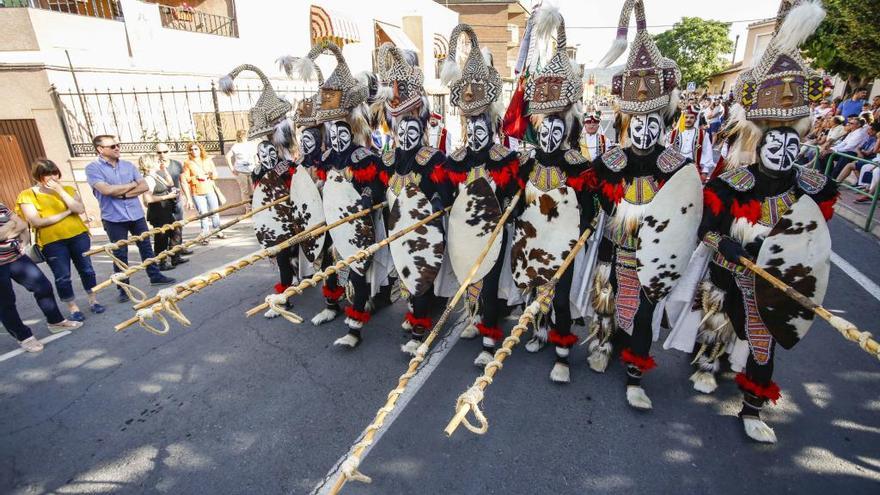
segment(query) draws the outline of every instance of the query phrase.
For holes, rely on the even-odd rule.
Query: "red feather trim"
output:
[[[572,347],[577,342],[578,338],[575,334],[561,335],[556,329],[551,329],[548,335],[548,342],[560,347],[568,348]]]
[[[494,170],[490,170],[489,173],[492,176],[493,180],[498,187],[503,188],[509,184],[511,180],[514,180],[517,176],[519,164],[518,160],[511,160],[508,164],[501,168]]]
[[[731,214],[736,218],[746,218],[751,224],[755,224],[760,219],[761,213],[761,203],[755,200],[750,200],[741,205],[736,199],[734,199],[731,206]]]
[[[387,187],[389,181],[389,177],[388,173],[384,170],[379,173],[379,180]]]
[[[448,177],[448,173],[447,175],[445,168],[441,165],[443,164],[439,164],[434,167],[429,177],[432,182],[436,184],[440,184],[444,182]]]
[[[584,190],[591,191],[596,190],[598,186],[598,180],[592,167],[591,167],[577,176],[568,178],[567,181],[568,185],[579,192]]]
[[[414,313],[408,312],[405,315],[405,320],[413,326],[418,328],[429,329],[433,327],[433,323],[431,317],[419,318],[415,317]]]
[[[818,205],[826,221],[830,220],[834,213],[834,206],[839,196],[838,194],[833,197],[825,201],[819,203]]]
[[[275,294],[279,294],[285,291],[289,286],[289,285],[282,284],[277,282],[274,286]]]
[[[347,306],[345,309],[346,316],[352,319],[365,324],[370,320],[371,316],[370,312],[363,311],[363,312],[355,310],[352,306]]]
[[[749,379],[747,375],[741,372],[736,375],[735,380],[741,390],[751,393],[757,397],[769,400],[775,404],[781,397],[780,388],[775,382],[771,381],[767,385],[763,386]]]
[[[351,169],[352,176],[354,181],[360,183],[367,183],[371,182],[376,179],[378,173],[378,169],[375,163],[371,163],[371,164],[363,168],[359,169]]]
[[[490,327],[479,322],[476,326],[480,334],[486,337],[490,338],[494,340],[503,340],[503,333],[500,327]]]
[[[704,189],[703,194],[704,205],[716,216],[720,214],[723,209],[723,204],[719,196],[711,189],[707,187]]]
[[[315,168],[315,174],[320,181],[326,181],[327,177],[327,171],[319,168]]]
[[[449,170],[445,171],[445,175],[452,184],[456,186],[466,181],[467,179],[467,172],[457,172]]]
[[[603,195],[612,202],[616,204],[620,202],[624,195],[624,188],[623,181],[616,184],[605,182],[603,183],[601,189]]]
[[[322,286],[322,291],[324,298],[333,301],[338,301],[344,294],[346,288],[339,286],[332,290],[328,285]]]
[[[626,348],[621,353],[620,357],[623,362],[629,364],[636,366],[643,373],[651,370],[656,367],[656,363],[653,357],[650,356],[646,357],[641,357],[634,354],[630,348]]]

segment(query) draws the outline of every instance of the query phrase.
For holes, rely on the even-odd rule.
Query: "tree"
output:
[[[682,71],[682,87],[692,80],[699,87],[704,85],[711,75],[722,70],[727,64],[722,55],[729,55],[733,49],[733,43],[729,38],[730,23],[712,20],[707,20],[697,17],[684,17],[669,30],[654,36],[655,41],[658,47],[663,54],[677,63]]]
[[[862,86],[871,80],[880,76],[880,32],[877,28],[880,23],[880,8],[878,0],[859,1],[845,0],[824,0],[823,4],[827,12],[826,18],[813,35],[807,40],[803,46],[805,56],[812,61],[811,65],[841,76],[854,86]]]

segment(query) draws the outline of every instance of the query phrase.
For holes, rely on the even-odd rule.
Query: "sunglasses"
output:
[[[169,152],[167,151],[156,151],[157,154],[166,154]]]
[[[105,148],[113,149],[117,149],[119,148],[119,144],[115,144],[111,145],[100,145],[100,147]]]

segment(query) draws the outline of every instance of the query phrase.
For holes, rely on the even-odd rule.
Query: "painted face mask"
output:
[[[317,150],[318,146],[318,142],[317,131],[313,129],[308,129],[303,132],[301,137],[300,144],[303,155],[311,155]]]
[[[556,116],[552,116],[544,118],[539,129],[539,143],[540,149],[546,153],[551,153],[557,150],[563,142],[565,131],[565,122],[560,118]]]
[[[474,151],[478,151],[484,149],[488,144],[490,140],[490,132],[488,122],[482,118],[474,118],[468,120],[467,127],[467,140],[469,148]]]
[[[759,151],[759,156],[762,164],[766,169],[777,172],[786,171],[792,168],[800,149],[800,139],[798,133],[791,129],[774,129],[768,131],[763,138]]]
[[[652,148],[659,140],[663,130],[663,122],[658,113],[651,113],[644,115],[633,115],[630,121],[629,128],[629,134],[632,145],[635,149],[646,150]]]
[[[262,170],[271,170],[276,166],[279,160],[276,148],[271,142],[264,140],[259,143],[257,147],[257,157]]]
[[[423,132],[421,124],[417,119],[411,118],[403,118],[398,124],[396,129],[398,146],[405,151],[409,151],[417,148],[422,138]]]
[[[330,124],[329,129],[329,138],[332,149],[338,153],[345,151],[349,148],[352,142],[352,135],[350,126],[345,121],[337,121]]]

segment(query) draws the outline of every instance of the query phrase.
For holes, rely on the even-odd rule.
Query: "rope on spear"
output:
[[[492,361],[485,366],[483,374],[477,378],[472,386],[457,398],[455,415],[444,430],[450,437],[461,423],[468,429],[475,434],[484,434],[488,429],[488,421],[479,406],[483,399],[485,389],[492,383],[495,376],[502,367],[505,359],[512,353],[513,347],[519,343],[522,336],[528,328],[529,324],[534,324],[543,304],[545,308],[551,300],[553,291],[544,291],[532,302],[526,307],[517,324],[512,328],[510,336],[504,339],[502,345],[495,353]],[[590,227],[584,231],[571,251],[546,286],[555,288],[564,273],[574,261],[578,253],[584,246],[595,229],[598,219],[598,215]],[[479,426],[474,426],[467,418],[467,414],[472,411]]]
[[[518,202],[522,193],[520,190],[516,195],[507,209],[500,218],[487,243],[474,264],[436,323],[421,345],[417,349],[416,354],[410,361],[406,371],[399,378],[397,386],[388,393],[386,403],[377,412],[373,420],[365,429],[361,440],[352,447],[351,452],[341,465],[342,474],[337,480],[330,493],[334,495],[340,491],[348,480],[370,483],[372,479],[358,470],[363,453],[373,442],[376,433],[383,425],[388,414],[393,411],[399,398],[404,392],[411,378],[415,376],[428,351],[460,300],[472,282],[483,261],[490,251],[495,240],[503,229],[508,218]]]
[[[124,291],[132,301],[141,302],[146,299],[146,293],[125,281],[133,274],[146,269],[150,265],[155,264],[203,241],[244,220],[252,217],[262,211],[287,201],[290,196],[285,196],[277,200],[263,205],[222,224],[214,230],[199,235],[191,240],[171,248],[143,261],[140,265],[127,266],[114,256],[111,249],[107,246],[103,248],[114,261],[123,271],[114,274],[107,280],[100,283],[92,289],[96,292],[102,290],[114,284]]]

